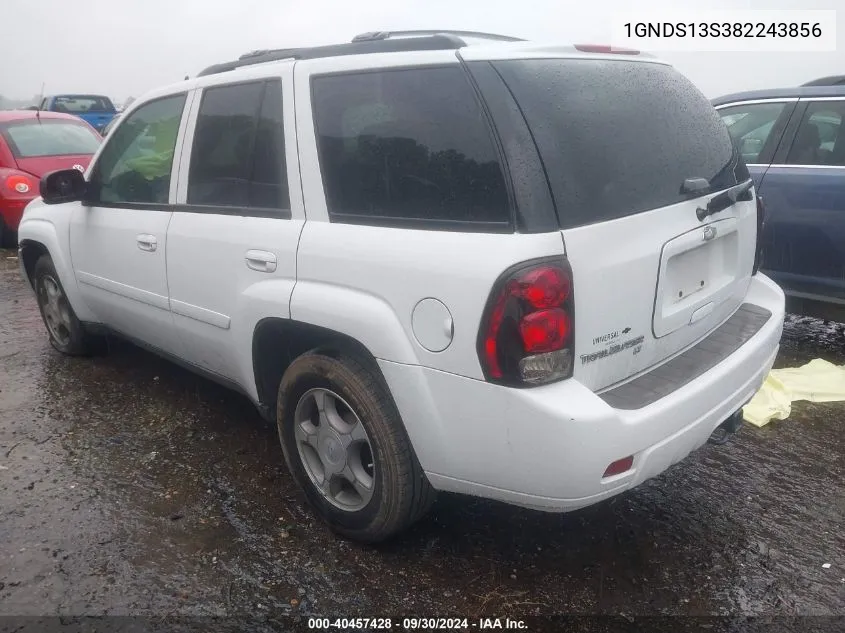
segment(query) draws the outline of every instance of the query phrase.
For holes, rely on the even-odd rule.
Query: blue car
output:
[[[101,133],[116,114],[116,108],[110,99],[104,95],[81,94],[63,94],[44,97],[38,109],[44,111],[51,111],[67,113],[80,117]]]
[[[844,77],[828,77],[794,88],[736,93],[712,100],[746,163],[767,211],[762,243],[764,250],[763,271],[782,286],[787,296],[787,309],[794,313],[845,322],[845,92]]]

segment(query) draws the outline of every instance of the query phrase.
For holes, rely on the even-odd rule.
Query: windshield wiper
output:
[[[734,186],[717,195],[710,199],[706,207],[697,207],[696,212],[697,218],[702,221],[709,216],[727,209],[734,205],[739,201],[748,201],[752,199],[750,193],[754,181],[750,179],[742,183]]]

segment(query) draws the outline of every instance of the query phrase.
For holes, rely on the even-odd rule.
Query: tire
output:
[[[36,296],[40,312],[53,347],[61,353],[74,356],[89,355],[98,350],[100,341],[85,332],[69,302],[50,256],[45,254],[37,260],[33,273]]]
[[[434,502],[435,492],[427,480],[415,455],[392,397],[377,370],[351,356],[330,357],[315,350],[296,358],[285,373],[278,390],[277,411],[278,429],[284,456],[291,474],[318,515],[337,533],[356,541],[369,544],[381,542],[399,533],[424,515]],[[321,400],[326,411],[337,412],[338,416],[319,411]],[[359,480],[352,485],[348,470]],[[346,450],[342,447],[347,441],[352,442]],[[342,467],[346,475],[336,472]]]

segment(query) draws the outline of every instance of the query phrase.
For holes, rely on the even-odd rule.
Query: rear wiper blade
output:
[[[697,207],[696,212],[697,218],[702,221],[709,216],[727,209],[734,205],[739,201],[746,201],[751,200],[750,191],[753,185],[753,180],[750,179],[742,183],[732,187],[710,199],[705,207]]]

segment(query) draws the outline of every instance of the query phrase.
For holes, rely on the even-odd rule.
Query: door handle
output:
[[[157,238],[153,235],[145,234],[141,234],[136,237],[138,248],[142,250],[151,252],[157,250]]]
[[[277,258],[275,254],[267,251],[257,250],[248,250],[245,257],[247,267],[255,271],[271,273],[276,271],[277,266]]]

